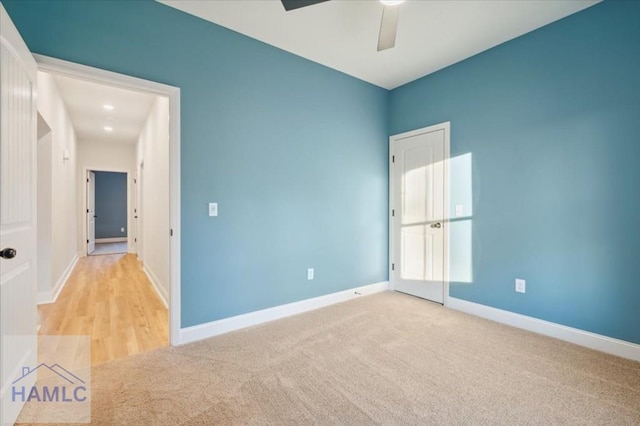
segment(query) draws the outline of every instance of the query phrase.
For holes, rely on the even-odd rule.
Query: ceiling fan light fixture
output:
[[[380,0],[381,3],[386,6],[393,6],[398,5],[404,2],[404,0]]]

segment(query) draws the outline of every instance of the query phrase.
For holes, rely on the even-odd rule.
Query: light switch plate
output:
[[[521,293],[525,293],[526,291],[526,281],[522,279],[516,279],[515,282],[515,291]]]
[[[209,216],[218,216],[218,204],[216,203],[209,203]]]
[[[308,268],[307,273],[307,279],[309,280],[313,280],[314,278],[314,268]]]

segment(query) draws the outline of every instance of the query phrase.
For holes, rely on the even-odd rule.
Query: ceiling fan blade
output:
[[[400,7],[395,6],[384,6],[380,29],[377,51],[385,50],[394,47],[396,38],[398,20]]]
[[[286,11],[289,11],[300,8],[313,5],[324,2],[329,0],[281,0],[282,3]]]

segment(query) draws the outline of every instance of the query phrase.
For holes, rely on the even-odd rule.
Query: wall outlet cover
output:
[[[218,204],[216,203],[209,203],[209,217],[218,216]]]
[[[519,293],[525,293],[526,291],[526,281],[522,279],[516,279],[515,282],[515,291]]]
[[[307,273],[307,280],[313,280],[314,278],[314,268],[308,268]]]

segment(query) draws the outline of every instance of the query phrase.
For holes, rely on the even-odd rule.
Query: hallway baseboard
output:
[[[129,238],[125,237],[117,237],[115,238],[105,238],[95,239],[95,242],[96,244],[101,243],[108,243],[127,242]]]
[[[156,275],[143,263],[143,270],[149,280],[154,288],[156,292],[166,308],[169,309],[168,299],[169,301],[168,293],[161,284]]]
[[[44,304],[54,303],[64,286],[67,282],[77,263],[79,259],[79,255],[80,254],[76,253],[61,276],[57,281],[52,290],[48,291],[39,291],[37,294],[37,305]]]

